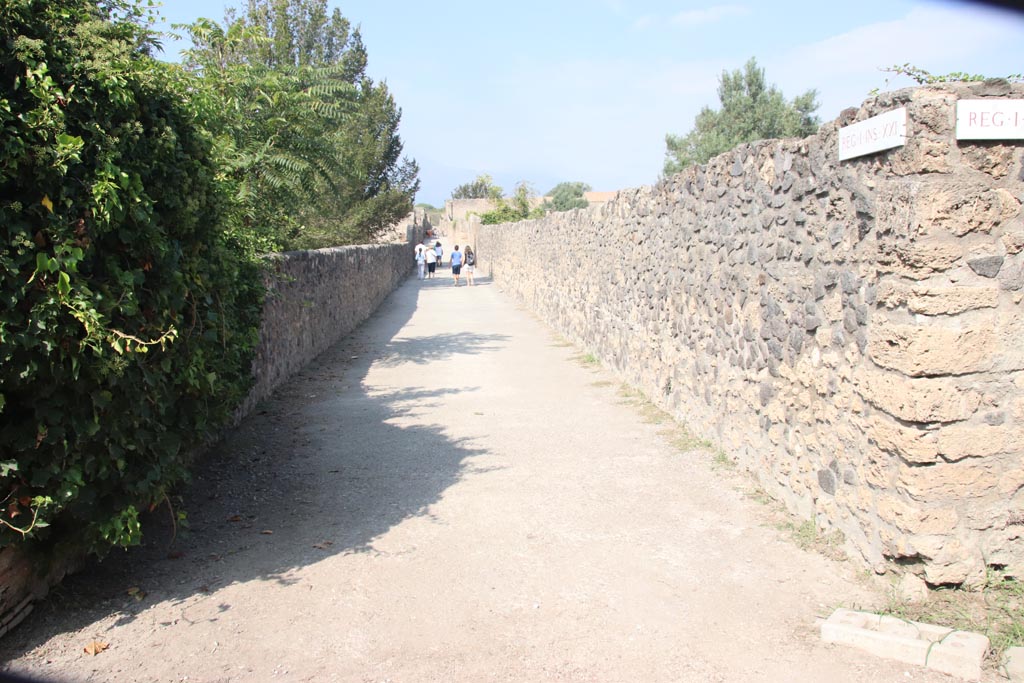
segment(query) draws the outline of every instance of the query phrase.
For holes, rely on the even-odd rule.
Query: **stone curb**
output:
[[[980,680],[982,662],[989,648],[989,638],[979,634],[899,619],[894,617],[838,608],[821,626],[822,641],[847,645],[859,648],[878,656],[924,667],[969,680]]]
[[[1024,683],[1024,647],[1012,647],[1005,650],[1003,661],[1001,665],[1001,670],[1012,683]]]

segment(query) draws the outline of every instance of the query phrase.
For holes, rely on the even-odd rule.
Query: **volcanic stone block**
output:
[[[995,277],[999,272],[1005,258],[1000,255],[987,255],[968,259],[966,264],[976,273],[984,277],[991,278]]]

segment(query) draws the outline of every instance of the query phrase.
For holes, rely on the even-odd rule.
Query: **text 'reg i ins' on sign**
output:
[[[1024,99],[976,99],[974,100],[958,100],[957,105],[956,136],[958,140],[965,139],[986,140],[1005,139],[1024,139]]]
[[[899,108],[839,129],[839,161],[845,160],[904,145],[906,141],[907,115],[906,108]]]

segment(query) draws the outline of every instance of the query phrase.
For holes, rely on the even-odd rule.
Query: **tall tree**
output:
[[[471,182],[465,183],[455,188],[451,194],[451,199],[488,199],[497,200],[501,198],[503,194],[502,188],[494,183],[493,178],[488,174],[480,174]]]
[[[398,133],[401,114],[385,84],[377,84],[365,75],[367,54],[359,33],[336,9],[328,19],[326,0],[250,0],[244,16],[228,15],[223,26],[204,18],[188,27],[196,47],[187,55],[186,67],[200,77],[200,88],[212,97],[212,106],[221,113],[217,130],[241,199],[246,207],[240,232],[251,236],[257,250],[310,248],[370,239],[409,212],[418,186],[418,165],[402,156],[403,145]]]
[[[787,137],[801,137],[813,134],[821,122],[814,112],[818,107],[816,90],[812,89],[787,102],[780,90],[766,81],[764,70],[758,67],[755,58],[751,58],[741,70],[723,71],[719,83],[718,94],[721,106],[718,111],[705,106],[696,117],[693,130],[685,136],[666,135],[666,158],[663,169],[665,175],[673,174],[693,164],[699,164],[742,143],[763,139]]]
[[[584,193],[592,189],[590,185],[582,182],[563,182],[558,184],[547,193],[550,198],[544,205],[545,209],[556,211],[565,211],[577,208],[584,208],[588,207],[588,202],[584,197]]]

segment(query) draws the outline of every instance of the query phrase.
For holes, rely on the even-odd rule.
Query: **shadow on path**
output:
[[[508,340],[508,335],[490,334],[445,333],[432,336],[393,340],[383,349],[380,361],[384,366],[395,366],[410,362],[421,365],[444,359],[460,353],[481,353],[494,348]]]
[[[168,508],[157,509],[146,518],[144,544],[126,551],[114,550],[103,562],[94,562],[56,588],[21,627],[0,642],[0,662],[18,658],[63,632],[77,631],[99,621],[97,636],[110,624],[127,624],[159,601],[182,605],[182,619],[192,599],[230,584],[258,580],[290,585],[295,570],[336,554],[375,553],[374,540],[405,520],[417,517],[430,519],[430,506],[459,479],[489,470],[475,458],[487,452],[446,436],[442,425],[416,423],[418,411],[450,394],[477,390],[466,386],[422,386],[423,365],[461,355],[486,353],[508,341],[504,335],[475,334],[410,336],[405,328],[415,313],[422,288],[444,280],[421,283],[414,278],[400,286],[358,330],[332,347],[262,404],[244,422],[218,442],[194,467],[192,482],[180,492],[190,529],[173,531]],[[410,364],[409,385],[380,389],[364,384],[372,365],[400,371],[402,364]],[[138,602],[128,591],[137,587],[147,595]],[[232,609],[224,603],[217,611]]]

